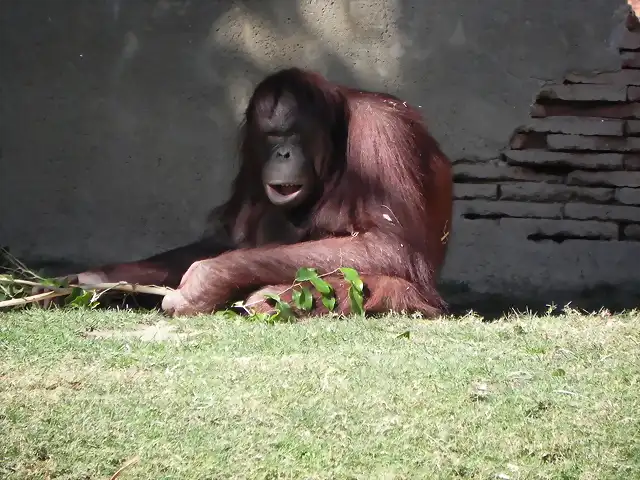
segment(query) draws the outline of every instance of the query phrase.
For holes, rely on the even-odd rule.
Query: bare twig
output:
[[[114,480],[120,475],[123,470],[136,463],[140,460],[140,457],[136,455],[136,456],[126,461],[110,478],[110,480]]]
[[[34,272],[27,268],[25,264],[23,263],[4,248],[0,248],[0,258],[4,258],[11,263],[13,267],[7,270],[14,272],[33,278],[43,281],[46,280]]]
[[[87,290],[114,290],[132,293],[141,293],[164,296],[174,290],[170,288],[151,285],[141,285],[124,282],[94,283],[96,284],[69,284],[68,288],[51,286],[42,282],[38,282],[11,278],[6,276],[0,275],[0,283],[12,283],[36,287],[37,286],[53,290],[68,290],[78,287]]]
[[[113,290],[131,293],[141,293],[161,296],[165,296],[174,290],[168,287],[163,287],[151,285],[144,285],[132,284],[125,282],[117,282],[115,283],[108,283],[86,284],[70,285],[71,288],[78,287],[85,290]]]
[[[442,243],[446,243],[450,234],[450,232],[448,229],[448,221],[446,221],[445,224],[443,231],[443,234],[440,239]]]
[[[555,390],[555,394],[556,393],[567,395],[578,396],[582,396],[578,393],[566,390]]]
[[[9,271],[27,279],[21,278],[15,278],[11,275],[0,275],[0,284],[20,285],[24,286],[39,287],[48,291],[24,297],[11,299],[0,302],[0,308],[4,308],[22,305],[71,294],[75,288],[94,292],[93,301],[97,300],[103,294],[111,290],[132,293],[139,293],[164,296],[171,292],[171,288],[152,285],[140,285],[122,282],[87,284],[71,284],[61,287],[52,285],[45,279],[27,268],[22,262],[12,255],[5,248],[0,248],[0,255],[9,261],[13,267]]]
[[[139,293],[164,296],[174,290],[170,288],[164,287],[132,284],[125,282],[102,283],[90,284],[71,284],[65,287],[56,287],[44,283],[29,280],[15,279],[8,276],[0,275],[0,283],[15,284],[27,286],[46,288],[51,291],[16,299],[12,299],[0,302],[0,308],[5,308],[37,302],[43,300],[71,294],[74,288],[79,288],[90,291],[98,291],[102,294],[110,290],[132,293]]]
[[[72,290],[70,288],[68,292],[64,291],[51,291],[38,294],[26,297],[19,298],[2,301],[0,301],[0,308],[5,308],[23,305],[57,297],[62,296],[69,294]]]
[[[0,283],[14,284],[28,286],[34,286],[32,287],[40,286],[48,288],[55,291],[61,289],[58,287],[46,285],[42,282],[38,282],[30,280],[19,279],[13,278],[9,276],[4,275],[0,275]]]

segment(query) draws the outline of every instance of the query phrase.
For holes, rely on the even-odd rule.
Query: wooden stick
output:
[[[4,308],[22,305],[24,305],[51,298],[53,298],[69,294],[73,290],[69,289],[69,291],[61,292],[51,291],[38,294],[26,297],[8,300],[4,301],[0,301],[0,308]]]
[[[114,480],[117,479],[124,470],[130,466],[136,463],[140,460],[140,458],[137,454],[136,456],[126,461],[110,478],[110,480]]]
[[[143,293],[155,295],[164,296],[174,290],[170,288],[157,286],[132,284],[125,282],[102,283],[90,284],[71,284],[67,287],[58,287],[47,285],[41,282],[36,282],[27,280],[15,279],[0,275],[0,283],[12,283],[29,286],[38,286],[54,290],[65,290],[79,287],[85,290],[115,290],[133,293]]]
[[[132,284],[125,282],[116,282],[114,283],[81,284],[75,285],[70,285],[71,288],[79,287],[85,290],[114,290],[132,293],[141,293],[162,296],[164,296],[173,291],[173,289],[166,287]]]
[[[138,285],[125,282],[104,283],[90,284],[72,284],[67,287],[57,287],[46,285],[40,282],[36,282],[28,280],[15,279],[6,276],[0,275],[0,283],[16,284],[35,287],[41,287],[49,289],[51,291],[16,299],[12,299],[0,302],[0,308],[4,308],[27,304],[70,294],[74,288],[78,287],[84,290],[95,291],[95,290],[104,291],[110,290],[121,291],[131,293],[139,293],[164,296],[174,290],[166,287]]]
[[[35,286],[40,284],[36,282],[35,282],[17,279],[14,279],[10,277],[4,275],[0,275],[0,282],[3,283],[13,283],[25,285],[30,285]]]

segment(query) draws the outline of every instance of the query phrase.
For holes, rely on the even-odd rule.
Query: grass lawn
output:
[[[374,320],[317,320],[306,323],[271,325],[209,316],[170,322],[176,331],[146,329],[164,319],[157,313],[28,310],[0,314],[0,479],[109,479],[129,458],[139,458],[117,477],[123,479],[331,478],[336,479],[640,479],[640,314],[582,316],[573,311],[557,317],[512,316],[490,324],[471,317],[430,322],[397,316]]]

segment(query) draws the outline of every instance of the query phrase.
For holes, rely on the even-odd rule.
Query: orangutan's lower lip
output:
[[[269,184],[269,187],[279,195],[287,197],[295,194],[302,190],[302,185],[296,184]]]

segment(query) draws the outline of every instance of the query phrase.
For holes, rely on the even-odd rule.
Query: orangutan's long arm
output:
[[[368,232],[353,237],[332,238],[289,245],[238,250],[226,253],[218,257],[198,262],[191,266],[185,275],[178,290],[165,296],[162,306],[167,313],[174,315],[186,315],[198,313],[208,313],[220,308],[233,299],[240,298],[263,286],[293,283],[298,268],[305,267],[315,268],[321,273],[332,271],[340,267],[351,267],[363,274],[403,275],[406,271],[406,257],[401,244],[395,244],[383,241],[381,237]]]
[[[159,285],[171,287],[177,287],[183,275],[194,262],[207,258],[214,257],[230,249],[229,248],[211,239],[204,239],[197,242],[161,253],[139,261],[107,265],[78,274],[78,281],[85,284],[121,281],[144,285]]]

